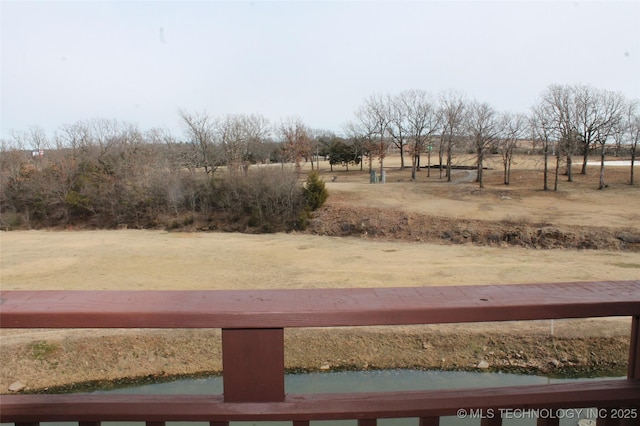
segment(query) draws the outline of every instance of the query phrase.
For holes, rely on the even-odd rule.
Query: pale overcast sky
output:
[[[592,1],[417,1],[413,2],[389,1],[193,2],[161,1],[1,1],[1,132],[5,138],[11,129],[23,130],[38,124],[50,135],[62,124],[100,117],[137,123],[142,130],[160,126],[180,135],[179,108],[219,115],[231,113],[259,113],[274,121],[290,116],[300,116],[310,127],[340,131],[366,97],[373,93],[397,93],[405,89],[423,89],[435,93],[454,88],[499,110],[527,111],[548,84],[581,83],[620,92],[631,98],[640,98],[640,2]]]

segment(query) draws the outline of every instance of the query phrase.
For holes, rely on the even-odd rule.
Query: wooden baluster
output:
[[[146,426],[165,426],[165,422],[146,422]]]
[[[227,421],[211,421],[210,423],[209,421],[209,426],[229,426],[229,422]]]
[[[419,420],[419,426],[439,426],[440,422],[439,424],[440,417],[421,417]]]
[[[78,426],[100,426],[101,423],[99,422],[78,422]]]
[[[377,426],[377,419],[359,419],[358,422],[358,426]]]
[[[293,426],[309,426],[309,421],[304,420],[302,421],[293,421]]]
[[[274,329],[222,329],[223,370],[223,389],[225,402],[284,402],[285,391],[284,386],[284,331],[281,327]]]

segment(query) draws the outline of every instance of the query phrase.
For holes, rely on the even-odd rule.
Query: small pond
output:
[[[490,387],[556,383],[572,381],[597,380],[593,379],[577,378],[571,379],[489,372],[468,372],[405,370],[392,370],[351,371],[296,374],[287,374],[285,380],[286,393],[312,393],[357,392],[396,390],[419,390],[478,387]],[[218,376],[205,378],[183,379],[170,382],[132,386],[124,388],[91,392],[95,394],[193,394],[222,394],[222,378]],[[560,426],[576,426],[581,419],[593,419],[594,410],[580,409],[566,411],[560,422]],[[536,421],[531,413],[513,412],[502,423],[506,426],[535,426]],[[446,417],[441,419],[440,426],[463,426],[480,425],[480,420],[471,418]],[[379,420],[379,426],[417,426],[417,419],[399,419]],[[290,426],[291,422],[232,422],[232,426]],[[357,426],[357,421],[312,421],[310,426]],[[208,423],[190,423],[168,422],[166,426],[208,426]],[[144,426],[144,423],[116,423],[104,422],[103,426]],[[72,423],[42,423],[45,425],[76,426]]]

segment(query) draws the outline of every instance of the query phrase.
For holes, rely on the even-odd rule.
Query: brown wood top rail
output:
[[[579,283],[390,288],[274,290],[148,291],[4,291],[0,293],[0,327],[5,328],[262,328],[354,326],[447,323],[638,315],[640,311],[640,280]]]
[[[250,421],[361,419],[403,417],[455,416],[458,409],[490,409],[511,408],[532,409],[539,408],[640,407],[640,380],[609,380],[580,383],[570,383],[489,388],[373,393],[288,395],[282,402],[268,403],[225,403],[221,395],[9,395],[2,396],[0,420],[14,422],[53,421]]]

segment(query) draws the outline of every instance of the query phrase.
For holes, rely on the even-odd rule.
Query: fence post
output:
[[[224,402],[284,402],[284,328],[275,328],[273,329],[222,329],[223,384]]]

